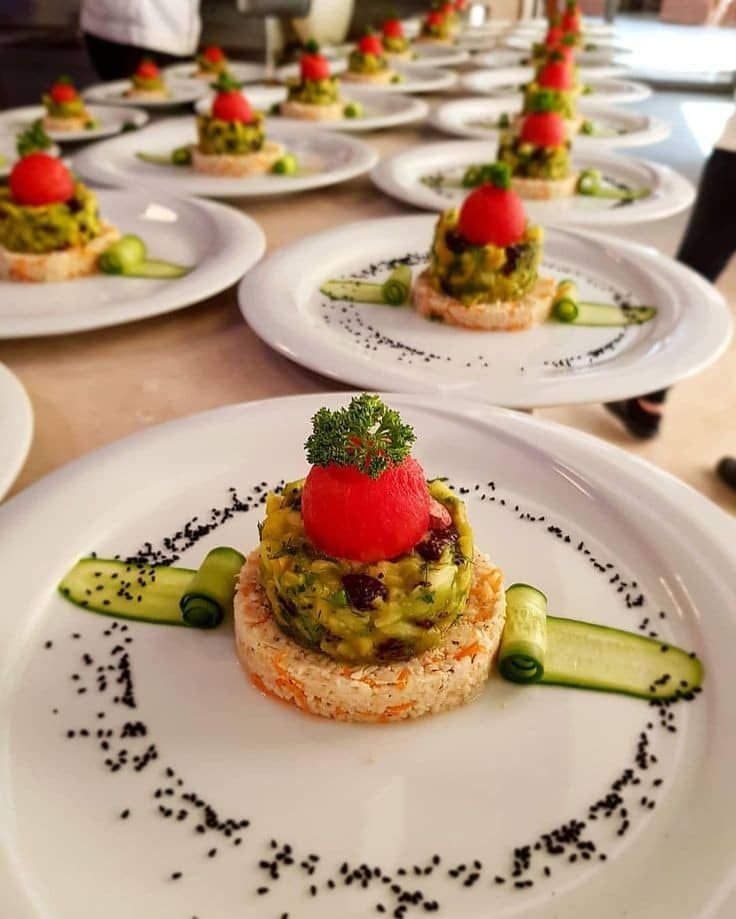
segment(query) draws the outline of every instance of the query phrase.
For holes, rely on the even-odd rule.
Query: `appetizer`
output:
[[[526,85],[524,94],[523,115],[533,110],[535,98],[542,89],[549,95],[552,109],[562,115],[565,120],[568,133],[572,137],[581,130],[583,119],[577,112],[577,101],[582,89],[576,81],[574,69],[555,51],[548,61],[539,68],[533,81]]]
[[[97,270],[98,258],[120,235],[116,228],[100,218],[95,193],[73,177],[67,167],[58,159],[42,152],[33,152],[18,161],[10,173],[8,187],[0,190],[0,277],[11,280],[40,282],[59,281],[91,274]]]
[[[59,77],[53,84],[48,93],[43,95],[42,99],[46,112],[42,120],[42,126],[44,130],[57,132],[85,130],[94,126],[94,119],[86,109],[83,101],[76,91],[69,77]]]
[[[450,209],[440,215],[435,230],[429,267],[417,277],[412,293],[413,306],[422,316],[472,329],[483,330],[526,330],[547,319],[551,310],[555,289],[555,279],[539,276],[538,269],[542,253],[543,233],[541,227],[528,225],[521,199],[511,187],[511,173],[507,163],[496,163],[486,168],[487,182],[470,193],[459,209]]]
[[[523,198],[542,200],[570,196],[576,193],[579,176],[572,170],[570,160],[570,146],[566,125],[560,113],[554,110],[554,97],[550,93],[540,92],[533,98],[530,112],[523,117],[518,133],[506,132],[501,139],[497,159],[509,166],[511,174],[511,188]]]
[[[438,10],[434,10],[427,14],[422,22],[420,33],[414,41],[424,43],[431,43],[444,45],[453,44],[454,41],[452,24],[444,14]]]
[[[383,23],[382,28],[382,40],[385,57],[400,59],[411,59],[414,57],[409,40],[405,36],[402,22],[397,18],[390,18]]]
[[[345,103],[341,97],[339,80],[331,75],[329,62],[319,51],[316,43],[310,43],[300,61],[300,78],[287,82],[288,90],[287,99],[280,104],[280,113],[286,117],[310,120],[337,120],[343,118]]]
[[[164,80],[156,63],[151,59],[145,57],[139,64],[131,79],[131,86],[123,93],[126,97],[152,101],[169,99],[171,94]]]
[[[196,57],[196,61],[198,68],[194,73],[194,77],[207,79],[219,76],[219,74],[227,71],[228,67],[228,63],[226,55],[221,47],[214,45],[209,45]]]
[[[240,662],[257,688],[314,714],[347,721],[396,721],[450,709],[475,699],[485,685],[501,636],[505,614],[502,572],[476,550],[464,503],[440,480],[428,481],[420,464],[410,455],[415,433],[375,395],[363,394],[339,411],[321,410],[313,417],[313,431],[306,443],[309,474],[267,497],[265,518],[260,526],[260,546],[250,554],[240,574],[234,604],[236,648]]]
[[[197,115],[198,144],[191,146],[191,163],[196,170],[215,176],[242,177],[270,172],[284,154],[284,148],[279,143],[266,139],[263,114],[253,110],[237,83],[225,73],[221,73],[215,86],[217,92],[212,104],[211,113]]]
[[[581,36],[582,30],[582,14],[576,0],[567,0],[565,9],[561,18],[561,27],[564,34],[577,36]]]
[[[384,48],[380,37],[372,33],[361,38],[356,49],[349,55],[348,68],[343,74],[343,81],[363,83],[380,84],[392,83],[398,81],[398,75],[392,70],[384,53]]]

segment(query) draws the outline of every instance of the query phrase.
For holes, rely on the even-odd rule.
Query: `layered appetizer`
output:
[[[214,45],[209,45],[196,57],[197,69],[193,75],[198,78],[209,79],[217,77],[228,70],[228,61],[224,51],[220,46]]]
[[[542,253],[543,233],[541,227],[528,224],[521,199],[511,186],[511,171],[507,163],[496,163],[486,168],[486,182],[470,193],[459,209],[450,209],[441,214],[435,228],[428,268],[417,277],[412,292],[413,307],[423,316],[467,328],[481,330],[527,330],[547,319],[551,311],[555,290],[555,279],[540,276],[538,270]]]
[[[69,77],[59,77],[42,97],[45,113],[42,119],[42,126],[45,131],[57,132],[78,131],[88,129],[94,126],[94,119],[87,110],[82,99],[78,94]]]
[[[58,159],[42,152],[33,152],[16,162],[9,176],[8,186],[0,189],[0,277],[16,281],[48,282],[65,280],[91,274],[97,270],[98,258],[120,235],[116,228],[100,218],[97,199],[94,192],[72,176],[68,168]]]
[[[126,97],[138,99],[142,101],[153,101],[170,99],[171,94],[156,63],[152,59],[146,58],[140,62],[135,72],[131,77],[131,86],[123,93]]]
[[[191,147],[191,163],[196,170],[215,176],[242,177],[270,172],[284,154],[283,146],[266,138],[263,115],[253,109],[237,83],[225,73],[221,73],[215,86],[216,94],[209,114],[197,115],[197,144]]]
[[[453,44],[454,40],[452,22],[439,10],[434,10],[429,12],[422,22],[420,32],[415,41],[418,43],[428,43],[444,45],[448,45]]]
[[[450,709],[476,698],[485,684],[502,634],[505,612],[501,571],[476,550],[464,503],[440,480],[428,481],[420,464],[409,454],[415,439],[412,429],[374,395],[362,394],[341,410],[322,409],[313,417],[313,430],[305,445],[310,468],[307,476],[268,496],[258,545],[241,570],[234,603],[236,650],[240,661],[256,688],[314,714],[347,721],[395,721]]]
[[[385,56],[390,58],[408,60],[414,57],[410,42],[405,36],[402,22],[397,18],[390,18],[383,23],[381,32],[382,38],[383,49]]]
[[[348,67],[343,76],[343,81],[350,82],[376,84],[385,84],[395,82],[399,79],[398,74],[390,67],[380,36],[373,34],[368,34],[361,38],[356,49],[351,52],[348,63]]]
[[[576,193],[579,176],[571,167],[568,131],[560,113],[554,110],[554,97],[550,93],[540,92],[533,98],[530,112],[523,117],[518,133],[506,132],[501,138],[497,159],[509,167],[511,176],[511,188],[523,198],[541,200],[571,196]]]
[[[310,43],[300,60],[300,77],[287,82],[288,91],[286,99],[280,105],[280,113],[286,117],[316,121],[329,120],[337,120],[343,117],[346,103],[341,97],[339,79],[331,74],[329,61],[320,52],[316,43]]]
[[[534,79],[525,88],[522,113],[527,114],[534,110],[535,99],[542,90],[549,99],[548,105],[564,118],[569,136],[573,136],[581,130],[583,119],[577,112],[577,100],[583,88],[577,83],[574,68],[556,51],[545,64],[539,68]]]

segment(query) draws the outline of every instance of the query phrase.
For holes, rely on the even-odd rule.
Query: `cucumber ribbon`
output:
[[[594,197],[624,201],[631,201],[648,197],[651,193],[650,188],[628,189],[620,189],[604,185],[600,171],[595,169],[587,169],[580,173],[577,186],[577,193],[583,196]]]
[[[231,548],[219,547],[210,551],[190,583],[179,604],[183,619],[186,624],[199,628],[213,628],[220,624],[226,612],[232,613],[235,580],[245,561],[244,555]]]
[[[408,301],[412,283],[412,272],[409,266],[401,264],[396,267],[382,284],[357,280],[331,280],[324,283],[320,288],[321,292],[332,299],[363,303],[381,303],[393,306],[401,306]]]
[[[157,279],[171,279],[180,277],[187,273],[190,269],[186,267],[163,261],[148,259],[146,245],[138,236],[130,234],[123,236],[101,253],[98,259],[98,269],[105,274],[133,277],[141,277]]]
[[[501,676],[510,681],[523,684],[538,683],[619,693],[652,700],[686,698],[699,691],[703,680],[703,666],[696,656],[659,639],[571,619],[554,617],[547,615],[547,599],[541,591],[524,584],[514,584],[506,590],[506,619],[499,649],[498,666]]]
[[[580,301],[576,283],[568,278],[558,283],[552,306],[551,317],[561,323],[583,326],[614,327],[642,324],[654,318],[658,312],[655,307],[620,304],[604,304]]]

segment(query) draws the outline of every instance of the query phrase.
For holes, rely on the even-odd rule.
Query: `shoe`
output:
[[[656,436],[659,432],[662,414],[662,406],[664,399],[655,399],[650,396],[644,396],[630,399],[607,403],[604,406],[609,412],[619,418],[631,435],[639,439],[650,439]],[[660,396],[659,392],[651,396]]]

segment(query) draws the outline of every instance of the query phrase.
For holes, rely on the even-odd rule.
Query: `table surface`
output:
[[[233,402],[339,389],[339,385],[306,370],[269,350],[242,321],[233,287],[203,302],[165,316],[108,329],[72,335],[0,342],[0,359],[18,375],[29,392],[35,412],[35,439],[28,459],[11,495],[84,453],[155,424]],[[634,442],[599,404],[539,410],[537,414],[585,430],[636,453],[680,477],[728,509],[735,508],[734,494],[717,481],[711,470],[722,454],[736,454],[736,426],[732,422],[736,393],[733,347],[716,365],[692,379],[677,385],[670,395],[661,435],[653,442]],[[325,190],[239,204],[265,230],[269,252],[311,233],[354,220],[408,213],[410,209],[375,190],[367,176]],[[724,101],[718,97],[660,93],[636,108],[670,119],[675,127],[670,141],[631,153],[667,163],[696,179],[708,141],[722,122]],[[444,139],[427,125],[361,136],[383,156],[417,144]],[[620,235],[656,245],[666,252],[674,252],[686,220],[686,214],[659,223],[621,229]],[[736,264],[732,263],[719,284],[732,303],[736,303]]]

